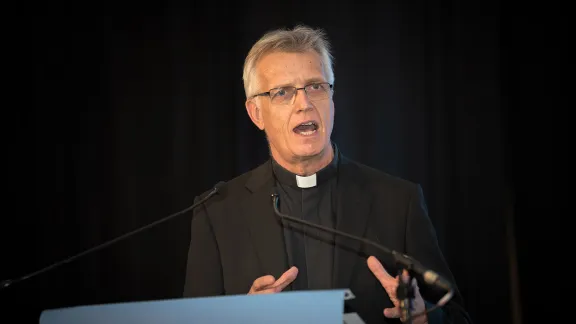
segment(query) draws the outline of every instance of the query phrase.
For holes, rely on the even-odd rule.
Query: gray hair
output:
[[[279,29],[267,32],[255,43],[249,52],[245,60],[243,72],[243,79],[245,92],[247,97],[254,95],[253,91],[257,88],[256,67],[259,60],[265,55],[274,52],[301,52],[314,51],[320,55],[324,68],[325,66],[327,82],[334,84],[333,57],[330,51],[330,44],[327,39],[325,32],[320,29],[313,29],[304,25],[299,25],[291,30]]]

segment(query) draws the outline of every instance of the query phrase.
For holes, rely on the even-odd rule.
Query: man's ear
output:
[[[264,123],[263,119],[262,110],[257,104],[255,99],[250,99],[252,100],[247,100],[245,104],[247,112],[249,116],[252,121],[260,130],[264,130]]]

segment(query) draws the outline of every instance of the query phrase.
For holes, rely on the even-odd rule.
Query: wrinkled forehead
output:
[[[256,75],[260,90],[265,91],[272,88],[288,85],[299,86],[303,86],[311,82],[326,81],[326,71],[320,56],[314,51],[308,52],[276,52],[270,53],[262,57],[256,65]]]

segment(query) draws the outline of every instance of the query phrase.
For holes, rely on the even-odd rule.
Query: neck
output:
[[[331,144],[329,143],[328,147],[318,154],[314,156],[306,157],[300,157],[289,160],[282,158],[276,150],[272,150],[271,154],[275,161],[284,168],[289,171],[300,176],[308,176],[317,172],[327,166],[332,160],[334,156],[334,150]]]

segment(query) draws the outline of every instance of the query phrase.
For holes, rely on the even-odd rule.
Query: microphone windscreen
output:
[[[226,183],[227,182],[221,181],[217,183],[214,187],[217,191],[221,191],[223,187]]]

